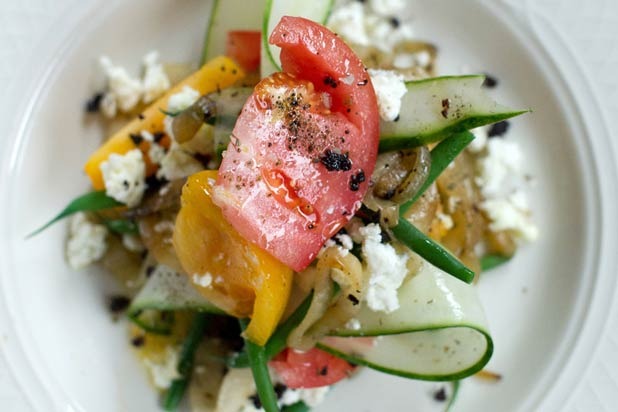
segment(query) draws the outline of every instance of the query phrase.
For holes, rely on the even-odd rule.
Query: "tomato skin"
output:
[[[362,62],[349,47],[330,31],[326,30],[319,24],[305,18],[284,16],[273,31],[269,39],[270,43],[281,47],[280,61],[283,71],[294,74],[313,83],[317,91],[330,93],[333,99],[332,110],[345,113],[349,120],[359,128],[363,136],[369,136],[366,143],[375,146],[366,148],[369,163],[375,164],[379,134],[379,120],[377,102],[373,86]],[[372,169],[367,175],[371,175]]]
[[[306,352],[300,352],[290,348],[287,348],[279,354],[268,363],[275,370],[286,386],[293,389],[302,388],[313,388],[331,385],[349,376],[356,367],[346,361],[317,348],[314,348]]]
[[[220,167],[213,199],[222,210],[225,217],[238,232],[296,271],[305,269],[317,255],[324,242],[335,234],[356,212],[368,187],[368,181],[375,165],[379,137],[377,104],[374,92],[362,63],[347,46],[331,32],[316,23],[300,18],[283,18],[270,37],[282,47],[283,71],[261,81],[245,105],[236,123],[231,140]],[[321,50],[309,36],[313,35],[338,48],[337,55],[331,50]],[[319,60],[325,57],[339,60],[342,56],[348,61],[347,65]],[[301,37],[307,42],[286,43],[277,39]],[[338,79],[364,79],[358,83],[346,84]],[[313,64],[303,66],[300,60]],[[333,67],[344,70],[338,74]]]
[[[248,72],[256,71],[259,67],[260,63],[261,32],[257,31],[244,30],[229,31],[228,33],[226,41],[226,55],[236,61],[242,68]]]

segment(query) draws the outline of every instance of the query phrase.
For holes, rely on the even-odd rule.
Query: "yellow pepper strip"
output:
[[[104,184],[100,167],[100,163],[105,162],[111,153],[123,154],[137,147],[130,138],[130,134],[138,134],[145,130],[152,133],[164,131],[163,121],[166,115],[159,109],[166,109],[169,97],[182,90],[185,85],[197,90],[201,95],[225,88],[233,84],[245,75],[244,71],[232,60],[224,56],[214,58],[208,62],[197,71],[168,91],[146,109],[140,116],[129,123],[105,142],[98,150],[93,153],[84,166],[84,170],[91,180],[93,188],[98,191],[104,189]],[[147,174],[155,173],[156,167],[147,160]],[[139,147],[147,156],[148,144],[143,143]]]
[[[217,177],[217,171],[207,170],[190,176],[184,186],[181,201],[182,206],[176,221],[173,240],[176,253],[183,268],[199,291],[211,302],[232,315],[239,317],[251,317],[251,321],[245,332],[246,337],[258,345],[264,345],[280,321],[290,295],[293,271],[263,250],[244,238],[226,221],[218,207],[211,201],[212,186]]]

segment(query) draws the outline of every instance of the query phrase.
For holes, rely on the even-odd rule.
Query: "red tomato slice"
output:
[[[320,349],[314,348],[306,352],[300,352],[287,348],[268,363],[277,373],[282,380],[284,384],[290,388],[313,388],[331,385],[349,376],[351,372],[355,369],[355,366]]]
[[[261,32],[257,31],[241,30],[228,32],[226,44],[226,55],[234,60],[244,69],[249,73],[258,69],[260,64]]]
[[[282,72],[262,80],[245,105],[238,119],[219,171],[214,199],[221,208],[226,219],[247,239],[255,243],[295,270],[300,271],[310,264],[326,240],[333,236],[359,208],[375,165],[379,136],[378,110],[374,89],[361,61],[340,39],[321,25],[302,18],[284,17],[272,32],[270,42],[281,47]]]

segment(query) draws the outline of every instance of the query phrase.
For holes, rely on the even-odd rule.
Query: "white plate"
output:
[[[484,277],[480,287],[497,346],[489,368],[505,376],[498,385],[467,381],[463,386],[457,410],[557,410],[563,405],[594,348],[604,321],[602,314],[613,294],[616,256],[606,250],[616,242],[616,219],[609,205],[616,202],[616,170],[608,144],[610,138],[600,117],[595,117],[595,101],[581,85],[573,85],[576,74],[570,55],[562,50],[560,40],[547,35],[542,45],[522,15],[500,2],[412,1],[418,33],[440,46],[441,72],[459,72],[464,65],[470,70],[490,71],[502,81],[497,93],[501,100],[517,107],[532,107],[535,113],[514,121],[508,138],[520,141],[536,183],[532,194],[534,214],[543,234],[536,244],[523,248],[510,265]],[[64,224],[58,225],[33,240],[24,241],[24,235],[59,210],[68,200],[88,189],[87,179],[78,171],[101,137],[96,124],[85,120],[82,110],[84,99],[92,93],[96,76],[96,57],[105,52],[116,61],[138,64],[141,56],[154,47],[169,61],[193,61],[199,54],[208,6],[201,0],[141,0],[129,2],[98,2],[80,19],[80,9],[66,17],[71,26],[56,38],[50,37],[44,46],[58,51],[43,66],[34,92],[21,107],[21,119],[0,162],[0,213],[3,231],[0,240],[0,282],[5,305],[0,318],[17,341],[6,349],[13,370],[37,410],[131,411],[155,409],[156,399],[128,348],[124,328],[111,322],[104,306],[104,296],[110,287],[101,273],[74,273],[63,261]],[[420,384],[367,371],[336,389],[321,410],[352,409],[363,411],[442,409],[429,398],[434,384]],[[551,46],[551,59],[545,46]]]

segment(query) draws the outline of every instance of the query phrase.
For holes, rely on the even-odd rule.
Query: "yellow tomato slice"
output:
[[[160,109],[167,109],[169,97],[182,90],[184,86],[192,87],[202,95],[230,86],[245,76],[244,71],[228,57],[221,56],[215,58],[208,62],[197,71],[182,81],[153,103],[137,118],[129,123],[105,142],[101,147],[94,152],[84,166],[84,171],[90,177],[94,190],[103,190],[104,186],[100,164],[108,159],[111,153],[123,154],[137,147],[130,138],[130,134],[138,134],[145,130],[152,133],[163,132],[165,115]],[[149,175],[156,171],[156,167],[152,165],[147,157],[149,145],[144,141],[139,148],[144,152],[148,166],[147,171]]]
[[[174,233],[174,246],[182,267],[194,283],[197,289],[211,302],[232,315],[239,317],[251,317],[251,321],[245,333],[248,338],[260,345],[265,344],[279,322],[289,299],[292,281],[292,270],[258,247],[245,239],[226,221],[219,208],[211,200],[212,189],[217,177],[217,171],[203,171],[188,178],[183,190],[181,200],[182,206],[177,218]]]

